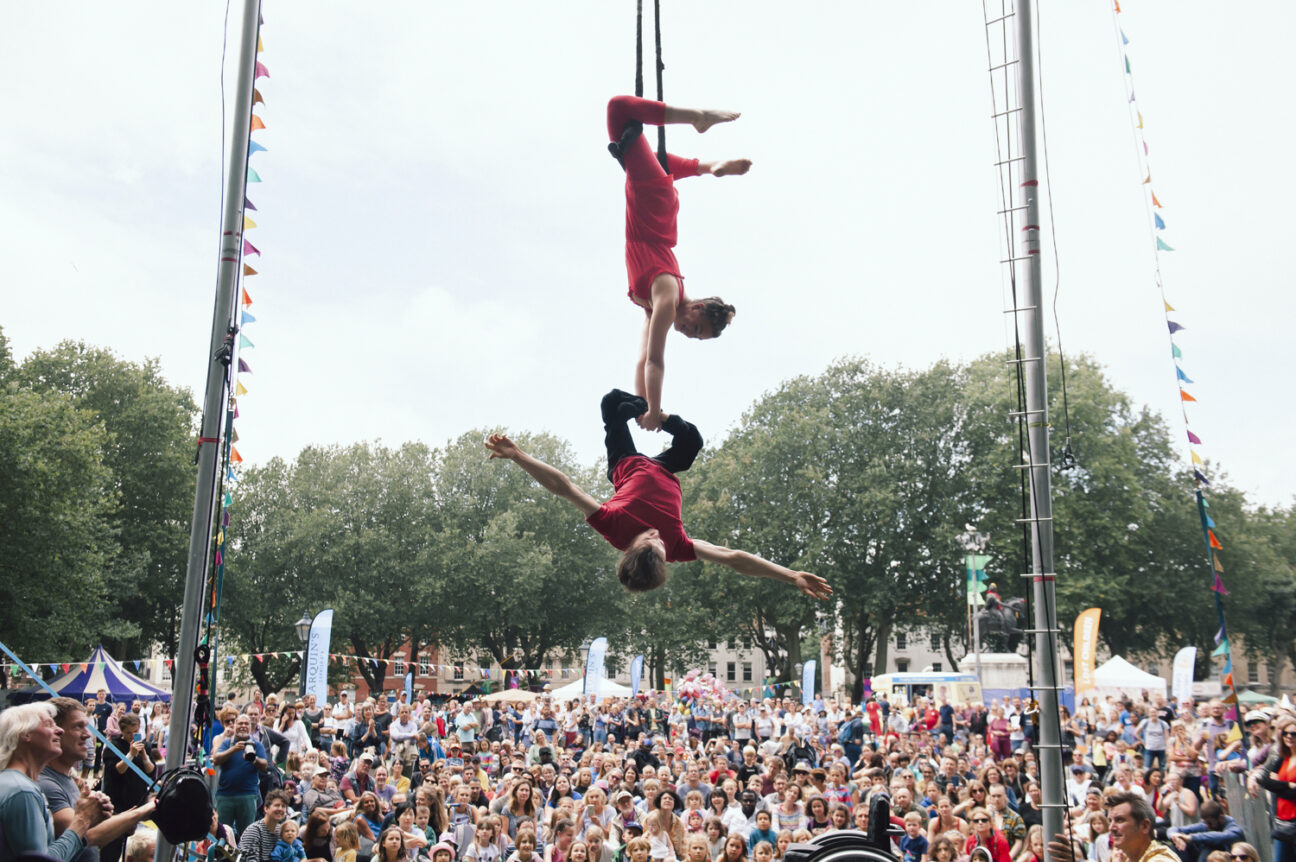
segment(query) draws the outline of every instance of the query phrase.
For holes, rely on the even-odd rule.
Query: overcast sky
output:
[[[625,298],[622,174],[604,150],[604,102],[633,86],[633,3],[602,0],[521,3],[265,2],[262,145],[251,162],[265,182],[249,187],[259,274],[246,285],[254,301],[238,448],[254,464],[313,443],[422,440],[437,446],[474,427],[552,432],[571,441],[587,463],[601,454],[596,400],[610,387],[630,388],[642,314]],[[983,12],[976,3],[666,2],[667,100],[743,111],[741,120],[703,135],[671,128],[670,149],[687,156],[753,158],[750,176],[682,181],[679,257],[692,296],[719,294],[738,307],[734,325],[714,343],[670,337],[663,408],[689,417],[716,443],[763,392],[848,354],[907,369],[974,357],[1007,346]],[[2,324],[19,357],[68,337],[107,346],[131,361],[157,356],[168,379],[202,394],[214,291],[224,157],[220,84],[224,10],[218,3],[72,3],[0,4],[0,111],[0,247],[6,263]],[[1290,396],[1279,382],[1296,307],[1286,253],[1294,231],[1290,39],[1296,19],[1292,3],[1251,2],[1224,16],[1217,2],[1124,0],[1123,24],[1170,246],[1163,271],[1196,404],[1190,414],[1204,454],[1258,503],[1290,504],[1296,470],[1285,448],[1294,425]],[[1109,0],[1045,2],[1041,11],[1044,92],[1061,274],[1060,314],[1065,347],[1095,355],[1117,386],[1164,415],[1188,459]],[[226,79],[232,86],[239,3],[234,4]],[[1051,245],[1046,241],[1046,289],[1053,289]]]

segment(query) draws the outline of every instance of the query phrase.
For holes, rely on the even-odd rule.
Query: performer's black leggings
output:
[[[608,465],[607,474],[610,482],[616,464],[624,457],[638,454],[628,427],[628,421],[641,414],[648,408],[645,399],[615,388],[602,398],[601,410],[606,434],[605,439]],[[654,458],[673,474],[689,469],[703,445],[703,440],[697,428],[673,413],[663,424],[663,428],[672,435],[672,443],[668,448]]]

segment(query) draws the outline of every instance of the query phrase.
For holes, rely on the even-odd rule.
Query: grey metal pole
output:
[[[240,32],[241,40],[220,245],[220,262],[211,336],[208,351],[208,373],[204,399],[195,496],[178,650],[175,657],[168,751],[165,766],[168,771],[182,765],[188,753],[195,691],[195,651],[198,646],[208,559],[211,548],[215,505],[217,465],[226,410],[227,366],[216,358],[234,318],[242,243],[242,224],[260,0],[244,0]],[[155,856],[156,862],[168,862],[176,848],[159,835]]]
[[[1025,416],[1029,445],[1024,457],[1030,485],[1031,572],[1037,685],[1036,694],[1040,707],[1037,725],[1037,758],[1040,768],[1045,840],[1062,831],[1065,800],[1064,774],[1058,720],[1059,712],[1058,653],[1053,554],[1050,460],[1040,248],[1039,174],[1036,155],[1036,111],[1034,33],[1035,0],[1020,0],[1014,20],[1018,64],[1019,151],[1023,157],[1012,224],[1013,236],[1023,240],[1013,254],[1018,307],[1015,312],[1022,336],[1022,367],[1026,395]]]

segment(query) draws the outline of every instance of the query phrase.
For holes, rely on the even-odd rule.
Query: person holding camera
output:
[[[145,775],[154,777],[160,758],[157,750],[150,748],[138,716],[129,711],[119,719],[121,738],[118,745],[127,759],[123,759],[112,749],[106,750],[103,756],[104,769],[101,788],[111,801],[115,811],[126,811],[146,803],[151,784],[131,768],[132,763]],[[122,834],[101,848],[100,855],[102,862],[114,862],[122,858],[126,845],[127,834]]]
[[[252,722],[247,714],[236,717],[232,736],[224,739],[211,761],[220,768],[217,790],[215,796],[216,807],[222,822],[232,824],[239,835],[255,821],[259,798],[259,775],[268,769],[269,764],[265,748],[252,737]]]

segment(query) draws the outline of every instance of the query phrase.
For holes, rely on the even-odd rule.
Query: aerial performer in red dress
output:
[[[662,428],[672,435],[671,446],[651,459],[636,451],[628,426],[629,419],[642,416],[648,407],[644,398],[614,389],[603,398],[601,406],[609,475],[615,490],[613,497],[601,504],[555,467],[530,456],[504,435],[492,434],[486,442],[491,457],[514,461],[548,491],[574,504],[586,518],[586,522],[623,553],[617,568],[618,578],[628,591],[648,591],[663,585],[668,578],[667,563],[699,559],[724,565],[744,575],[774,579],[794,586],[807,596],[823,600],[833,592],[825,580],[817,575],[790,569],[747,552],[715,545],[688,536],[682,524],[682,491],[676,474],[689,469],[704,442],[696,427],[676,415],[662,415]]]
[[[709,163],[668,154],[666,170],[662,167],[642,133],[643,124],[690,124],[700,133],[717,124],[737,120],[738,112],[679,108],[633,96],[615,96],[608,102],[607,117],[610,149],[626,171],[626,262],[629,279],[629,298],[646,311],[640,354],[635,369],[634,394],[646,400],[647,408],[637,421],[646,430],[660,430],[665,417],[661,410],[665,341],[671,327],[690,338],[707,339],[719,336],[734,315],[735,308],[716,297],[694,300],[686,295],[680,268],[672,250],[676,243],[679,202],[674,180],[704,174],[719,176],[746,174],[752,165],[748,158]]]

